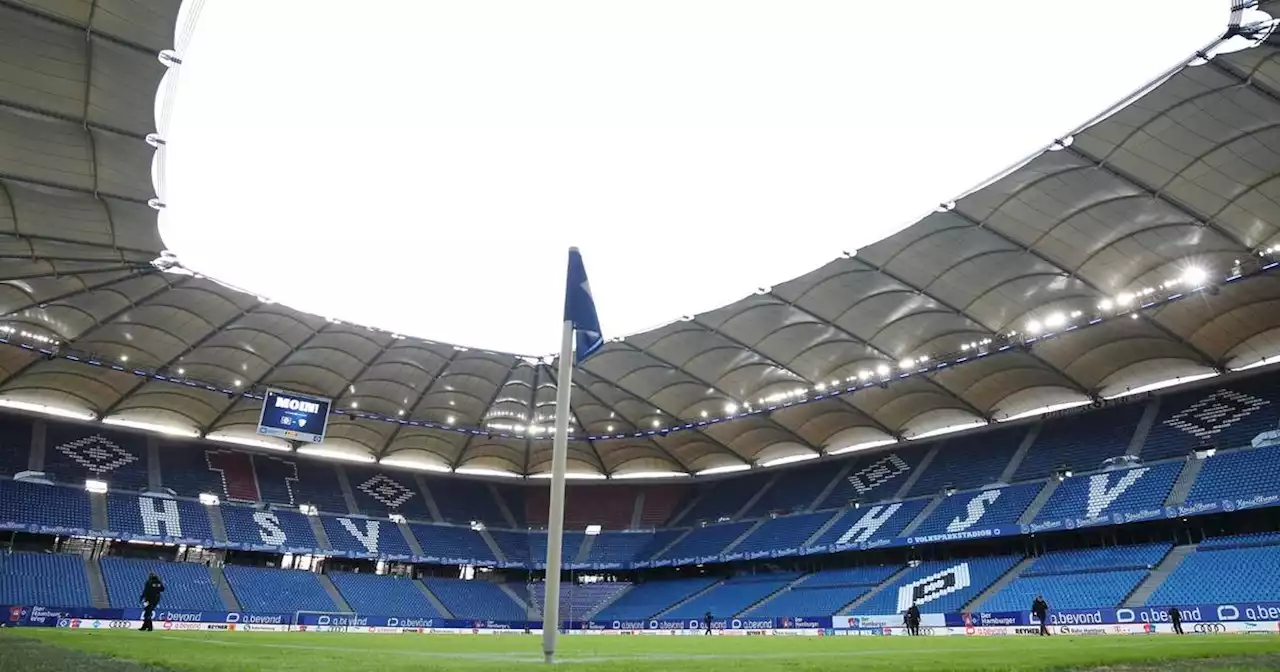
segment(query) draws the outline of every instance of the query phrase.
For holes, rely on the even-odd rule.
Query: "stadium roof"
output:
[[[1159,382],[1257,365],[1280,355],[1280,268],[1280,152],[1280,39],[1260,30],[1260,47],[1192,61],[1033,158],[886,240],[737,303],[609,344],[575,374],[570,470],[582,473],[692,472],[771,461],[922,435],[947,427],[1004,419],[1038,408],[1120,394]],[[96,417],[185,428],[193,434],[253,437],[263,388],[275,386],[332,397],[345,413],[331,419],[328,444],[341,453],[527,474],[548,470],[554,391],[554,362],[430,342],[305,314],[190,274],[164,272],[152,198],[163,193],[163,142],[148,143],[164,116],[151,102],[168,71],[159,53],[180,48],[190,27],[173,0],[0,0],[0,333],[13,347],[0,347],[0,398],[92,413]]]

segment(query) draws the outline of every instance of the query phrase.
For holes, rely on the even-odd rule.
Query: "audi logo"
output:
[[[110,622],[108,627],[112,629],[132,629],[132,624],[128,621],[119,620],[115,620]]]
[[[1193,626],[1193,632],[1198,633],[1223,633],[1227,632],[1227,628],[1222,623],[1198,623]]]

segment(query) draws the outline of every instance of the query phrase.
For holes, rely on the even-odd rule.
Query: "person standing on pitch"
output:
[[[1032,613],[1040,623],[1039,636],[1049,636],[1050,634],[1047,628],[1047,616],[1048,606],[1042,595],[1037,595],[1032,604],[1031,611]]]
[[[712,613],[709,611],[705,613],[703,621],[705,629],[705,635],[712,635],[712,622],[713,618]]]
[[[143,612],[143,622],[140,631],[153,631],[153,625],[152,621],[155,610],[165,589],[164,585],[155,573],[150,573],[145,583],[140,599],[144,607]]]
[[[1179,609],[1175,606],[1171,606],[1167,612],[1172,624],[1173,632],[1178,635],[1182,635],[1184,634],[1181,623],[1182,619],[1182,616]]]
[[[908,624],[908,634],[912,636],[920,636],[920,631],[921,615],[917,604],[913,603],[907,612]]]

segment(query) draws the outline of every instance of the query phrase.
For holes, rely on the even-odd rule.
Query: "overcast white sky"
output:
[[[206,3],[184,63],[168,132],[167,208],[160,217],[163,239],[188,267],[303,310],[435,340],[525,354],[548,354],[557,348],[567,246],[581,247],[607,337],[627,334],[727,303],[820,266],[836,256],[886,236],[1085,121],[1213,39],[1227,24],[1227,0],[918,1],[912,4],[813,0],[362,0],[222,0]]]

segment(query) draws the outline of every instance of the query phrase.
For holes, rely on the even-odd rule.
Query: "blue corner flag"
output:
[[[570,248],[569,254],[564,314],[564,320],[572,323],[575,333],[575,363],[580,363],[601,347],[604,342],[594,302],[582,258],[577,248]]]

